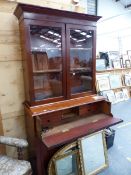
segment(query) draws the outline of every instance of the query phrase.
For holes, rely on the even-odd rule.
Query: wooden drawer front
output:
[[[54,112],[50,114],[46,114],[39,117],[40,121],[40,124],[44,127],[52,127],[61,123],[61,118],[62,114],[61,111],[57,111],[59,112]]]
[[[99,112],[100,110],[99,111],[100,107],[98,102],[98,104],[96,103],[97,104],[92,104],[84,105],[79,107],[79,114],[80,116],[84,116],[87,117],[87,115],[95,114]]]
[[[91,112],[91,105],[83,105],[85,106],[80,106],[79,109],[79,115],[82,116],[86,114],[92,113]]]
[[[92,104],[92,109],[94,112],[94,114],[101,112],[101,103],[99,102]]]

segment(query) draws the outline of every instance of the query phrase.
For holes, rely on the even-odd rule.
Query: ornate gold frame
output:
[[[104,169],[108,167],[108,163],[107,152],[107,148],[105,138],[105,134],[103,130],[98,132],[97,132],[87,136],[79,139],[78,142],[79,148],[80,162],[81,165],[82,175],[95,175],[97,174]],[[92,136],[95,136],[97,134],[102,134],[103,150],[104,148],[103,152],[104,151],[105,164],[102,164],[104,165],[91,172],[87,174],[85,171],[83,156],[84,152],[83,154],[82,147],[82,142],[80,142],[84,139],[87,139]],[[96,144],[93,146],[97,147],[97,141]]]
[[[54,154],[50,161],[48,165],[48,175],[56,175],[56,168],[55,161],[59,159],[63,159],[61,158],[66,157],[72,154],[76,154],[77,156],[77,163],[78,165],[80,164],[79,159],[79,154],[78,156],[79,151],[77,150],[75,150],[68,152],[70,149],[77,147],[77,142],[73,142],[73,143],[67,145],[63,147]],[[78,175],[81,175],[80,172],[79,168],[81,167],[78,166]]]
[[[80,172],[78,164],[79,166],[79,160],[78,149],[77,151],[73,151],[64,155],[60,156],[55,159],[54,160],[55,169],[56,175],[60,175],[57,173],[57,168],[56,161],[61,159],[64,158],[65,158],[71,155],[76,155],[76,159],[77,169],[78,175],[80,175]]]

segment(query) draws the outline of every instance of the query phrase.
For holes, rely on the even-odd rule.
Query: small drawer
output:
[[[87,115],[93,114],[94,112],[94,108],[92,104],[87,104],[89,105],[84,105],[79,107],[79,115],[81,116],[85,116],[85,114],[87,118]]]
[[[44,127],[51,127],[52,125],[52,127],[56,125],[61,123],[61,118],[62,114],[61,111],[56,111],[58,112],[54,112],[52,113],[39,116],[39,118],[38,118],[40,122],[40,124]]]

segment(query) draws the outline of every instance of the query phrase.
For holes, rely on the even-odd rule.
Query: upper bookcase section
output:
[[[31,6],[31,5],[18,4],[18,5],[14,13],[18,18],[19,20],[21,43],[23,59],[24,75],[25,82],[26,100],[31,104],[42,104],[75,98],[95,94],[95,69],[96,47],[96,22],[100,17],[96,16],[83,14],[72,12],[64,11],[42,7]]]

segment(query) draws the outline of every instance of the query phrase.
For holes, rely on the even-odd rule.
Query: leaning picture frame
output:
[[[127,50],[127,55],[131,56],[131,50]]]
[[[79,168],[79,160],[78,153],[77,151],[74,151],[67,153],[63,155],[61,155],[58,157],[54,159],[55,173],[57,175],[71,175],[75,174],[76,175],[80,175]]]
[[[126,69],[127,68],[131,68],[131,61],[129,60],[125,60]]]
[[[126,68],[126,60],[129,60],[129,56],[127,54],[123,54],[122,56],[123,62],[123,68]]]
[[[68,171],[69,173],[70,171],[73,175],[72,169],[74,171],[76,175],[81,175],[80,172],[81,174],[79,163],[79,159],[78,146],[77,146],[78,144],[76,140],[75,142],[73,142],[64,146],[56,152],[55,153],[50,160],[48,164],[48,175],[56,175],[60,174],[60,170],[62,175],[69,175]],[[73,157],[72,161],[70,161],[71,156]],[[69,163],[69,167],[67,166]],[[60,163],[61,165],[59,168]],[[64,165],[63,163],[64,161]],[[75,167],[74,165],[75,163]],[[75,168],[77,169],[74,169]]]
[[[131,74],[125,74],[124,76],[124,80],[125,86],[131,86]]]
[[[119,59],[119,51],[110,51],[108,52],[109,58],[110,59],[115,60]]]
[[[116,102],[115,94],[113,90],[109,90],[108,92],[107,90],[107,97],[110,103],[111,102],[113,104],[117,103]]]
[[[119,52],[120,51],[108,51],[109,60],[110,68],[113,68],[113,61],[118,60],[119,60],[120,57]]]
[[[111,89],[116,89],[122,87],[122,78],[121,74],[113,74],[115,75],[110,75],[109,77],[110,85]]]
[[[117,102],[120,102],[125,100],[124,97],[123,91],[119,90],[120,91],[115,92],[115,94]]]
[[[125,88],[122,89],[123,92],[124,100],[128,100],[130,97],[129,95],[129,91]]]
[[[121,64],[120,60],[112,60],[113,68],[116,69],[120,69],[121,68]]]
[[[98,91],[101,91],[110,90],[110,86],[109,79],[108,77],[103,77],[99,79],[97,79],[97,83]]]
[[[78,141],[80,156],[80,163],[82,171],[82,175],[94,175],[98,173],[104,169],[108,167],[107,149],[105,139],[105,135],[104,131],[100,131],[95,133],[94,133],[85,137],[79,139]],[[97,142],[97,146],[96,144]]]

